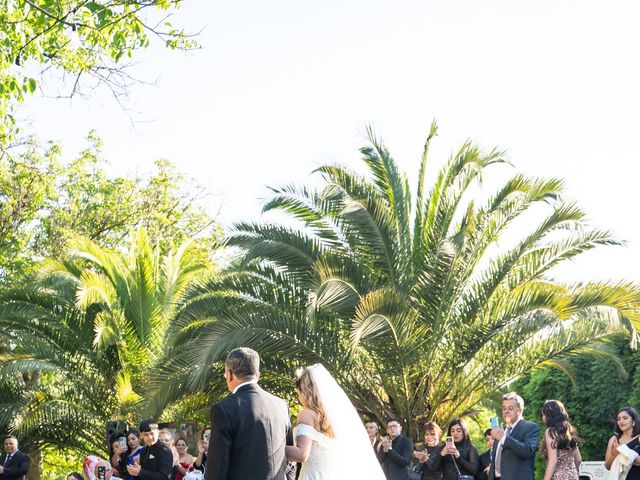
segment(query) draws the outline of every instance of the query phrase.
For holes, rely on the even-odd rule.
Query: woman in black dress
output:
[[[618,411],[616,419],[616,425],[613,436],[609,440],[605,457],[605,466],[609,470],[615,458],[618,454],[617,447],[625,443],[630,449],[640,453],[640,417],[635,409],[631,407],[624,407]],[[627,480],[640,480],[640,457],[638,457],[629,471],[626,477]]]
[[[440,471],[432,471],[427,467],[426,463],[433,454],[436,453],[439,448],[442,431],[438,425],[434,422],[430,422],[425,425],[424,442],[424,450],[414,452],[414,456],[419,463],[415,468],[415,471],[421,472],[421,480],[441,480],[442,476]]]
[[[427,461],[427,465],[430,470],[435,472],[440,471],[442,474],[442,480],[457,480],[459,473],[473,476],[477,472],[479,464],[479,456],[477,450],[472,444],[470,440],[468,428],[466,422],[459,418],[452,421],[449,426],[447,434],[447,440],[444,445],[440,445]]]

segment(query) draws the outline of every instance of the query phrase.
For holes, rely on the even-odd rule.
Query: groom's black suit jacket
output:
[[[288,407],[285,401],[265,391],[256,384],[249,384],[240,387],[236,393],[230,395],[212,407],[211,416],[211,437],[207,457],[206,480],[284,480],[287,466],[285,446],[293,443]]]

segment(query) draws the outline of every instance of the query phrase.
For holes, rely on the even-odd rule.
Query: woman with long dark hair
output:
[[[578,470],[582,460],[579,449],[580,440],[574,427],[570,422],[568,413],[564,405],[559,400],[547,400],[544,404],[542,410],[543,422],[546,428],[540,450],[541,456],[547,460],[547,465],[544,476],[544,480],[578,480]]]
[[[468,427],[466,423],[463,419],[459,418],[452,421],[449,426],[445,443],[430,455],[427,461],[427,465],[430,470],[436,472],[440,471],[442,475],[442,480],[457,480],[459,474],[472,476],[477,472],[479,464],[479,455],[476,449],[472,444],[470,439]]]
[[[121,454],[121,460],[119,464],[118,472],[123,472],[123,478],[127,478],[127,480],[135,480],[135,477],[127,474],[127,465],[132,465],[140,462],[140,455],[144,447],[141,445],[140,438],[140,432],[135,429],[130,429],[127,435],[127,441],[128,449]]]
[[[616,425],[614,430],[614,434],[609,440],[605,456],[605,467],[610,470],[612,464],[619,453],[617,449],[620,445],[626,445],[627,447],[640,453],[640,417],[635,409],[631,407],[624,407],[617,412],[616,419]],[[640,480],[640,457],[638,457],[629,471],[626,477],[627,480]]]

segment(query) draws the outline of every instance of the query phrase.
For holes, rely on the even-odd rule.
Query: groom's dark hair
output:
[[[259,376],[260,358],[257,352],[249,348],[243,348],[245,347],[232,350],[228,355],[225,362],[225,366],[232,372],[234,376],[241,378],[255,376]]]

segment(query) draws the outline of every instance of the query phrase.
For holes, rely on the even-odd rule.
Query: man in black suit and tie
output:
[[[513,392],[503,396],[502,405],[502,415],[507,428],[492,428],[491,433],[494,440],[492,451],[492,460],[489,475],[489,480],[534,480],[535,456],[538,449],[538,441],[540,426],[523,418],[524,402],[520,396]]]
[[[484,433],[485,440],[488,450],[479,456],[479,467],[477,472],[474,476],[475,480],[488,480],[489,471],[491,466],[492,450],[494,441],[491,429],[487,429]]]
[[[25,480],[29,467],[30,461],[29,456],[23,453],[18,450],[18,442],[17,437],[10,435],[4,437],[3,441],[4,453],[0,458],[0,479],[5,480]]]
[[[142,420],[139,426],[140,433],[145,445],[140,455],[140,464],[127,465],[127,470],[130,475],[141,480],[169,480],[172,474],[173,466],[173,454],[170,448],[158,440],[159,434],[158,423],[152,419]]]
[[[260,360],[257,352],[248,348],[239,348],[230,352],[225,362],[225,376],[228,388],[232,394],[212,406],[211,421],[212,428],[207,459],[206,480],[284,480],[287,470],[287,459],[285,453],[285,446],[293,443],[288,406],[285,401],[265,391],[258,385]]]
[[[409,476],[409,466],[413,453],[413,444],[410,439],[402,435],[402,425],[395,419],[388,419],[386,429],[388,436],[381,438],[382,446],[381,465],[387,480],[408,480]]]

